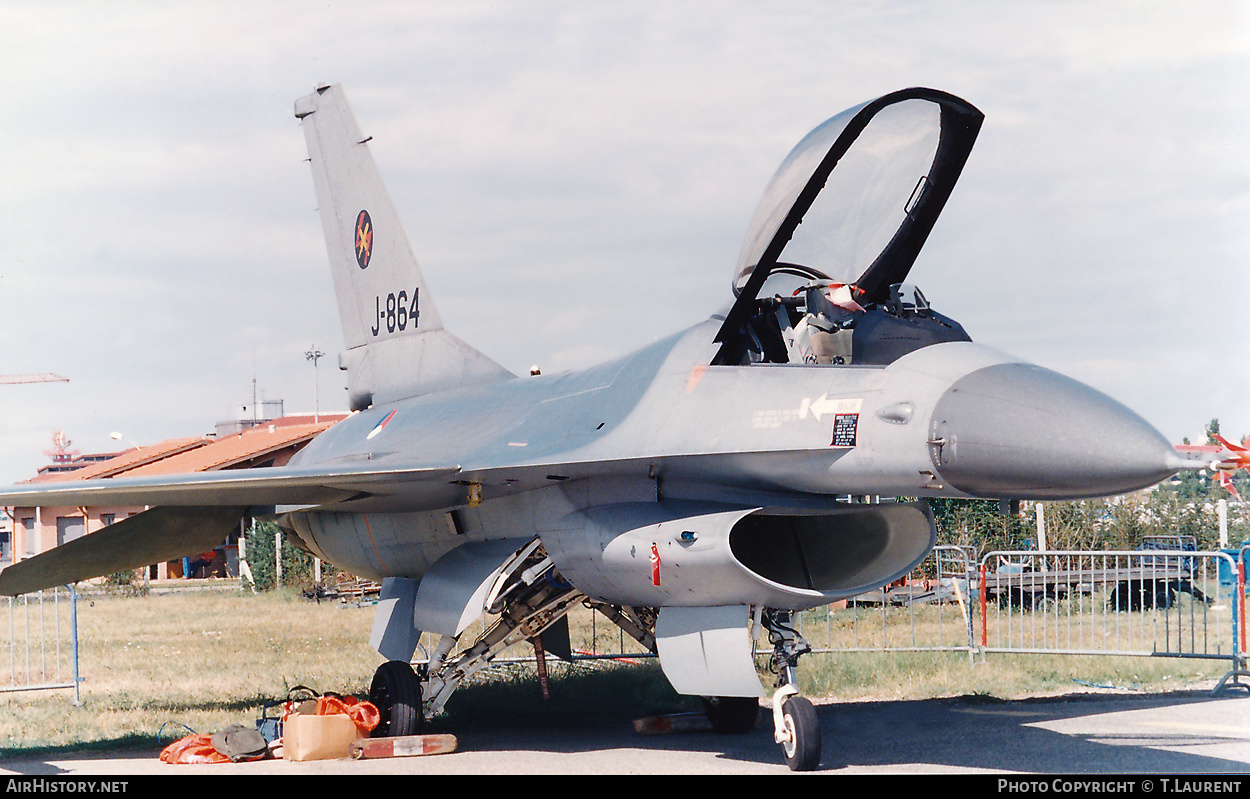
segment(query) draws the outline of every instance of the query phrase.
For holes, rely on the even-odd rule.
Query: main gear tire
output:
[[[378,708],[381,720],[371,734],[372,738],[415,735],[420,732],[423,720],[420,682],[410,663],[395,660],[384,663],[375,671],[369,694],[369,701]]]
[[[718,734],[744,734],[754,729],[758,719],[760,708],[759,701],[753,697],[703,697],[705,713],[714,731]]]

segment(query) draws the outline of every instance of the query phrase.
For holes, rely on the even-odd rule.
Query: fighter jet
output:
[[[379,735],[411,734],[444,708],[454,689],[510,646],[557,629],[569,609],[584,605],[601,612],[656,655],[677,692],[702,697],[715,730],[751,730],[766,696],[753,657],[766,634],[777,679],[770,701],[775,737],[792,769],[812,769],[820,763],[820,730],[811,702],[797,691],[796,664],[810,648],[796,630],[794,614],[887,584],[908,573],[935,545],[935,525],[926,497],[1057,499],[1116,495],[1151,485],[1187,465],[1159,433],[1125,406],[1083,384],[972,341],[961,325],[933,308],[907,275],[962,172],[984,117],[968,101],[919,87],[885,95],[831,117],[798,143],[767,186],[732,271],[724,308],[707,320],[600,366],[573,373],[515,376],[445,328],[341,87],[323,85],[294,104],[306,137],[347,349],[341,355],[352,414],[313,440],[286,467],[167,477],[21,486],[0,490],[0,505],[145,504],[149,510],[0,572],[0,592],[14,594],[158,562],[219,543],[245,515],[269,514],[295,544],[349,572],[383,582],[370,642],[387,660],[376,672],[370,697],[384,713]],[[413,666],[422,632],[438,643]],[[492,624],[479,635],[468,631],[485,613]]]

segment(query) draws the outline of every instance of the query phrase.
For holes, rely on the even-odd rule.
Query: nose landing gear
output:
[[[770,668],[777,676],[777,689],[772,698],[774,725],[774,740],[782,746],[787,765],[794,771],[813,770],[819,766],[821,754],[821,731],[815,710],[810,700],[798,695],[797,678],[797,663],[800,656],[811,652],[811,646],[791,625],[791,611],[772,610],[764,612],[762,620],[773,646]]]

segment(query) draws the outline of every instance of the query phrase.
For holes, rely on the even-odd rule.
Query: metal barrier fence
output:
[[[800,615],[800,629],[817,653],[891,651],[966,651],[970,658],[979,650],[973,634],[976,612],[975,551],[967,547],[943,545],[934,548],[925,561],[903,580],[834,605],[805,612]]]
[[[971,549],[941,545],[903,581],[849,600],[844,607],[821,608],[801,614],[801,630],[816,652],[966,651],[970,657],[1007,653],[1195,658],[1228,661],[1231,668],[1215,690],[1250,673],[1246,671],[1245,559],[1250,543],[1236,553],[1168,549],[1103,552],[1077,551],[999,551],[987,553],[978,563]]]
[[[979,565],[980,649],[983,653],[1013,652],[1194,658],[1229,661],[1231,668],[1225,680],[1245,675],[1245,582],[1244,549],[1238,557],[1226,552],[1148,549],[1129,551],[1103,552],[1056,551],[1050,552],[988,552]]]
[[[0,661],[0,692],[73,688],[75,705],[81,705],[78,648],[77,615],[77,594],[71,586],[6,598],[8,606],[8,661]]]

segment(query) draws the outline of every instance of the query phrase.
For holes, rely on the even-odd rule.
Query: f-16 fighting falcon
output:
[[[18,486],[0,490],[0,504],[49,506],[135,503],[151,509],[0,572],[0,591],[12,595],[168,560],[218,544],[248,515],[272,517],[298,546],[345,570],[383,583],[370,641],[386,660],[374,676],[371,698],[382,710],[381,736],[415,734],[462,682],[513,644],[560,631],[565,614],[578,605],[597,610],[654,653],[677,692],[703,697],[712,726],[723,733],[750,730],[766,697],[787,763],[798,771],[820,764],[820,732],[812,704],[797,689],[796,667],[810,647],[796,630],[794,615],[892,582],[920,563],[936,541],[928,497],[1054,500],[1115,495],[1152,485],[1187,465],[1153,427],[1127,408],[1086,385],[974,342],[959,323],[934,309],[907,277],[959,177],[984,115],[959,97],[926,88],[903,89],[829,118],[798,143],[767,186],[746,234],[720,313],[630,354],[576,373],[515,376],[446,329],[341,87],[323,85],[294,104],[306,138],[347,349],[340,356],[353,413],[312,441],[285,467]],[[754,667],[757,645],[769,645],[778,678],[769,698]],[[422,632],[438,643],[414,663]],[[490,622],[479,636],[469,626],[485,614]]]

